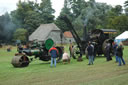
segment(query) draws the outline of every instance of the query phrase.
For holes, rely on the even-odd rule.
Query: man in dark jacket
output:
[[[106,60],[108,61],[112,60],[111,55],[110,57],[110,52],[111,46],[109,42],[107,42],[107,44],[105,48],[106,52]]]
[[[119,67],[120,65],[121,67],[121,62],[122,60],[124,66],[125,64],[125,62],[123,58],[123,47],[121,43],[118,47],[117,45],[117,49],[116,56],[118,56]]]
[[[93,61],[94,57],[93,59],[94,55],[93,57],[94,52],[93,54],[94,50],[94,49],[90,42],[89,41],[87,49],[89,61],[89,64],[88,65],[94,64],[93,63]]]
[[[55,47],[54,45],[52,48],[50,48],[49,52],[51,56],[51,68],[53,64],[54,61],[54,65],[56,68],[56,60],[58,52],[58,51]]]

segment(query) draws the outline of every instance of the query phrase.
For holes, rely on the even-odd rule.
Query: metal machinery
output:
[[[75,40],[77,45],[78,46],[74,46],[72,52],[72,56],[75,60],[76,59],[78,55],[78,60],[81,60],[83,54],[87,54],[86,49],[88,45],[88,43],[89,41],[93,43],[94,45],[94,49],[95,47],[94,52],[95,50],[95,55],[98,54],[98,55],[105,54],[105,47],[108,41],[109,44],[110,42],[111,47],[112,47],[112,43],[114,40],[109,38],[109,33],[115,33],[116,31],[117,30],[112,30],[112,31],[108,29],[109,30],[106,30],[94,29],[87,33],[86,30],[86,26],[84,29],[84,36],[85,36],[83,40],[80,39],[78,35],[74,29],[73,25],[72,24],[68,18],[66,17],[68,16],[65,16],[61,17],[66,23]],[[111,50],[112,53],[112,48]],[[86,31],[86,35],[85,33]]]
[[[13,58],[12,57],[12,62],[11,62],[14,67],[24,67],[28,66],[30,62],[31,62],[33,58],[30,56],[34,56],[36,58],[40,58],[38,59],[44,61],[48,61],[52,58],[51,57],[48,52],[51,47],[52,47],[54,43],[52,39],[47,39],[43,45],[42,43],[42,46],[35,44],[37,45],[33,44],[33,46],[32,46],[28,49],[20,49],[18,54],[17,52]],[[59,62],[60,61],[62,57],[63,51],[64,48],[60,46],[55,47],[58,49],[59,54],[58,55],[57,62]],[[29,56],[31,57],[28,57]]]
[[[81,41],[81,40],[78,35],[74,29],[73,25],[72,24],[69,19],[65,16],[63,17],[61,17],[66,23],[75,40],[77,44],[77,46],[73,47],[72,54],[72,56],[75,60],[77,55],[78,56],[78,60],[81,60],[82,56],[82,54],[86,53],[85,52],[85,48],[87,47],[87,41]]]

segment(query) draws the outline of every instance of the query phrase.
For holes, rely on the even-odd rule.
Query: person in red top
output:
[[[58,55],[58,51],[55,47],[54,45],[53,47],[49,49],[49,52],[51,56],[51,68],[53,64],[54,61],[54,65],[56,68],[56,59]]]

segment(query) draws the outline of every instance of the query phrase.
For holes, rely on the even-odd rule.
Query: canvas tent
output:
[[[29,37],[29,41],[33,41],[36,40],[40,42],[46,42],[44,41],[50,38],[56,43],[61,43],[61,35],[60,37],[61,33],[61,30],[53,23],[49,23],[51,24],[41,24]],[[64,37],[62,38],[63,40],[64,42]]]
[[[115,38],[115,42],[117,42],[117,44],[118,44],[123,41],[127,39],[128,39],[128,31],[126,31],[124,32]]]

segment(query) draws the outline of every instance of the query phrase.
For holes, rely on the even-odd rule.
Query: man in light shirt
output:
[[[63,63],[64,65],[66,62],[70,63],[70,55],[69,57],[68,53],[64,52],[62,57]]]

